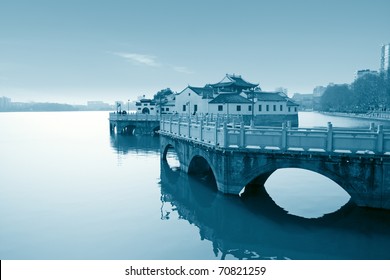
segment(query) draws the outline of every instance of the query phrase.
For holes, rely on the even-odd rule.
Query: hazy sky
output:
[[[295,92],[310,93],[315,86],[330,83],[351,83],[357,69],[378,69],[380,65],[380,46],[390,42],[390,0],[350,1],[335,0],[317,1],[290,1],[222,0],[172,1],[66,0],[62,1],[46,0],[0,0],[0,96],[8,96],[14,101],[46,101],[76,103],[84,103],[88,100],[101,100],[112,103],[117,100],[133,99],[144,94],[151,96],[160,89],[169,87],[175,91],[181,91],[189,84],[195,86],[218,82],[227,73],[241,74],[247,81],[259,83],[263,90],[273,90],[277,87],[286,87],[290,95]]]

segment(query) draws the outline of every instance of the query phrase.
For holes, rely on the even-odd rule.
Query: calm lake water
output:
[[[390,211],[357,208],[349,200],[349,196],[335,183],[316,173],[298,169],[284,169],[276,171],[266,183],[264,191],[245,198],[223,195],[181,172],[175,166],[174,155],[169,164],[160,161],[159,137],[109,135],[108,112],[56,112],[52,113],[0,113],[0,259],[360,259],[390,259]],[[369,127],[369,121],[325,116],[317,113],[300,113],[300,127],[325,126],[329,120],[336,126]]]

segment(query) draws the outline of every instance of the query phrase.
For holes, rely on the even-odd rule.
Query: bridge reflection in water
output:
[[[177,211],[178,216],[199,228],[200,239],[211,241],[215,256],[222,259],[232,258],[245,259],[334,259],[338,260],[347,259],[390,259],[390,238],[390,228],[389,211],[360,208],[349,202],[339,210],[317,219],[309,219],[291,215],[277,205],[266,192],[264,188],[257,188],[257,193],[252,193],[243,197],[222,195],[206,182],[191,177],[179,170],[172,170],[166,161],[161,161],[161,219],[168,219],[173,211]]]

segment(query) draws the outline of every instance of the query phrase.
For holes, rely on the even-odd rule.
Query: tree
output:
[[[340,85],[331,85],[327,87],[320,100],[320,106],[321,110],[328,111],[347,111],[353,109],[351,108],[352,92],[347,84],[342,84]]]
[[[385,88],[384,79],[382,75],[366,74],[353,82],[351,86],[353,91],[354,100],[353,100],[355,107],[358,111],[362,111],[366,112],[370,110],[375,109],[381,108],[386,105],[388,97],[386,96],[386,92]]]
[[[167,89],[163,89],[159,91],[154,95],[153,99],[157,102],[163,102],[166,98],[169,95],[173,94],[173,91],[169,88],[165,88]]]

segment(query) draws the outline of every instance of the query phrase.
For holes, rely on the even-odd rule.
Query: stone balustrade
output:
[[[263,127],[245,126],[242,122],[238,124],[234,121],[227,123],[226,121],[222,122],[217,118],[210,121],[206,118],[184,118],[180,117],[166,116],[160,122],[160,134],[187,139],[199,143],[220,148],[231,149],[256,149],[280,151],[298,151],[332,153],[385,154],[390,155],[390,132],[384,130],[382,124],[375,127],[372,123],[369,129],[361,129],[339,128],[334,127],[329,122],[327,127],[319,128],[292,128],[288,123],[284,123],[282,127]]]

